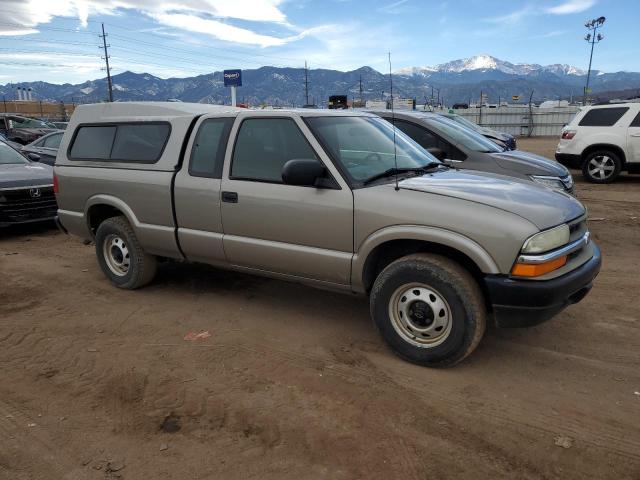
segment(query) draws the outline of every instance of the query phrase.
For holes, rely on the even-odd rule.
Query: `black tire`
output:
[[[617,154],[609,150],[598,150],[590,153],[585,157],[582,166],[582,172],[585,179],[590,182],[601,184],[610,183],[616,180],[622,169],[622,161]],[[597,164],[601,164],[608,170],[594,170]]]
[[[157,268],[157,259],[153,256],[145,253],[128,221],[121,216],[106,219],[100,224],[96,232],[95,245],[98,262],[104,274],[118,287],[124,289],[134,289],[139,288],[151,282],[155,275]],[[119,269],[116,264],[114,257],[122,258],[123,268]],[[109,251],[117,252],[111,255]],[[110,254],[111,258],[104,257]],[[104,244],[109,241],[109,246]],[[115,246],[112,242],[116,242]]]
[[[451,366],[463,360],[477,347],[485,331],[487,314],[483,295],[477,283],[468,271],[455,262],[443,256],[431,254],[413,254],[401,258],[391,263],[380,273],[373,286],[370,297],[370,309],[373,320],[384,339],[394,352],[407,361],[425,366],[438,367]],[[415,345],[415,343],[432,341],[427,338],[421,338],[427,333],[417,333],[414,342],[406,337],[414,332],[411,328],[397,326],[403,321],[393,319],[391,301],[394,305],[416,305],[422,302],[419,296],[411,303],[401,304],[408,300],[400,293],[406,288],[413,289],[412,284],[418,284],[426,288],[412,290],[413,294],[425,292],[430,298],[437,298],[427,292],[432,291],[445,301],[444,305],[448,306],[447,326],[443,333],[432,332],[436,335],[440,335],[440,343]],[[431,317],[441,314],[444,309],[437,314],[429,307]],[[428,304],[432,307],[438,304]],[[434,319],[431,325],[438,320]]]

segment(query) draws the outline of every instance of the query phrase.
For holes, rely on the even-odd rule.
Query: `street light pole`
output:
[[[584,90],[583,102],[586,106],[587,100],[587,96],[589,92],[589,86],[592,62],[593,55],[595,43],[599,43],[604,37],[603,35],[597,33],[598,28],[602,27],[605,21],[605,16],[598,17],[600,18],[590,20],[585,23],[585,27],[589,30],[593,31],[593,33],[587,33],[584,38],[588,42],[591,44],[589,65],[586,83]]]

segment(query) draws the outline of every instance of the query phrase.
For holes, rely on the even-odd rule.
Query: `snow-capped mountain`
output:
[[[406,98],[414,98],[421,103],[435,95],[445,99],[447,105],[477,101],[481,90],[492,104],[516,95],[526,98],[533,93],[533,101],[562,98],[567,99],[581,95],[586,79],[585,72],[569,65],[513,64],[488,55],[457,60],[433,67],[411,67],[396,71],[393,80],[394,92]],[[123,72],[112,77],[115,101],[177,99],[190,102],[221,103],[229,101],[229,90],[224,87],[222,71],[191,77],[163,79],[147,73]],[[305,71],[301,68],[265,67],[243,70],[243,85],[238,92],[238,100],[254,105],[266,104],[279,105],[302,105],[305,101]],[[330,95],[346,95],[351,99],[359,98],[361,81],[363,99],[378,99],[389,95],[389,75],[366,66],[347,72],[325,69],[315,69],[308,72],[310,101],[320,105],[325,104]],[[57,85],[44,82],[15,82],[0,86],[0,96],[4,95],[8,101],[17,97],[17,88],[31,88],[37,100],[77,102],[83,103],[104,101],[107,95],[107,80],[102,78],[74,85],[68,84]],[[640,88],[640,73],[626,72],[604,73],[596,71],[591,78],[590,87],[595,95],[599,92]]]
[[[427,76],[433,73],[458,73],[474,71],[480,71],[495,70],[510,75],[528,75],[542,73],[546,72],[558,75],[583,75],[587,73],[582,70],[566,64],[556,64],[545,66],[535,64],[513,63],[501,60],[489,55],[483,54],[468,58],[460,59],[437,65],[434,67],[409,67],[401,69],[395,72],[400,75],[412,75]]]

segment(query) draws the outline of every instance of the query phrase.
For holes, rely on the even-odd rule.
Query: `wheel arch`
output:
[[[624,168],[627,162],[626,157],[624,150],[620,147],[616,145],[608,143],[595,143],[597,144],[590,145],[584,149],[581,155],[582,163],[586,160],[587,156],[595,151],[602,150],[607,150],[611,151],[617,155],[620,159]]]
[[[98,226],[105,220],[117,216],[124,216],[135,231],[139,221],[131,209],[124,201],[116,197],[108,195],[96,195],[88,200],[85,207],[85,216],[87,223],[87,227],[94,238]]]
[[[360,248],[354,258],[352,273],[352,284],[355,290],[364,293],[369,292],[378,274],[391,262],[405,255],[422,252],[437,253],[452,259],[460,264],[469,271],[484,290],[484,283],[481,278],[486,274],[499,274],[500,271],[495,261],[487,251],[474,241],[460,234],[439,228],[419,227],[405,227],[397,226],[380,230],[369,237]]]

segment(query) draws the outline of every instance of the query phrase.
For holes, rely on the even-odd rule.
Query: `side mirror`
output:
[[[40,161],[41,157],[41,156],[35,153],[28,153],[27,156],[30,160],[37,162]]]
[[[282,179],[285,184],[300,186],[316,186],[316,182],[326,175],[326,168],[320,161],[313,159],[292,159],[285,163],[282,170]]]
[[[440,161],[444,161],[446,158],[446,153],[443,149],[432,147],[434,148],[429,148],[426,150],[430,153]]]

